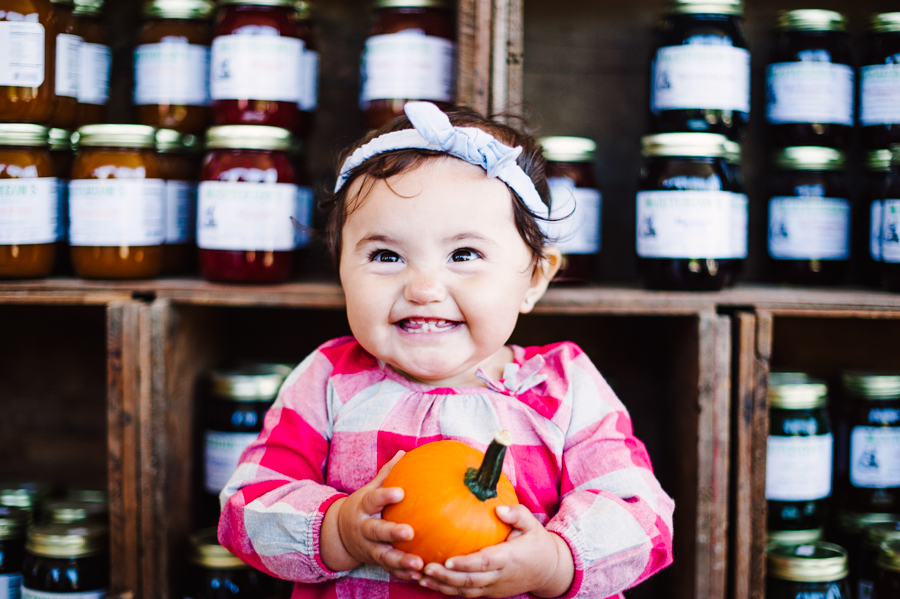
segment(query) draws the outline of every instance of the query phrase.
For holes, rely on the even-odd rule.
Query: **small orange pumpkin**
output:
[[[392,522],[409,524],[414,530],[414,538],[409,541],[394,542],[393,546],[405,552],[417,555],[426,563],[443,563],[450,557],[466,555],[505,541],[512,528],[499,519],[494,511],[497,506],[518,504],[514,487],[501,471],[505,452],[512,440],[509,431],[500,431],[490,445],[485,454],[460,442],[448,440],[433,442],[411,450],[400,459],[384,481],[384,487],[401,487],[405,494],[401,502],[387,506],[381,516]]]

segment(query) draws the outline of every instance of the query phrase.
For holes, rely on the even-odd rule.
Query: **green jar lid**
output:
[[[891,168],[892,152],[888,149],[879,149],[881,150],[870,151],[866,153],[865,166],[866,170],[873,172],[890,172]]]
[[[666,10],[667,14],[711,14],[742,15],[744,10],[743,0],[673,0],[668,6]]]
[[[768,388],[768,402],[771,408],[794,410],[818,408],[825,406],[827,402],[828,388],[824,381],[810,378],[805,373],[793,372],[772,372],[769,377]]]
[[[842,376],[843,385],[850,396],[857,399],[872,400],[887,400],[900,398],[900,374],[892,373],[858,372],[844,372]]]
[[[880,568],[894,572],[900,572],[900,540],[896,540],[892,539],[884,542],[881,544],[878,557],[875,564]]]
[[[155,136],[156,130],[152,127],[144,125],[128,124],[95,124],[81,127],[76,131],[77,142],[80,146],[89,147],[107,147],[120,148],[151,149],[155,147]]]
[[[67,500],[94,503],[108,503],[108,492],[102,489],[86,488],[68,488],[65,495]]]
[[[0,506],[0,540],[17,540],[25,537],[26,528],[31,518],[31,513],[25,509],[14,507]]]
[[[275,399],[282,384],[292,370],[290,366],[279,364],[255,364],[236,369],[224,370],[214,370],[211,374],[211,385],[213,395],[219,398],[237,401],[270,401]]]
[[[203,20],[211,18],[215,12],[216,6],[212,0],[149,0],[144,3],[143,10],[143,17],[149,19],[170,19]]]
[[[801,9],[797,10],[783,10],[778,13],[776,28],[781,31],[846,31],[847,24],[846,19],[842,14],[834,11],[817,9]]]
[[[29,147],[48,147],[49,128],[39,125],[22,123],[2,123],[0,126],[0,146]]]
[[[244,125],[213,126],[206,132],[205,144],[207,149],[249,149],[271,151],[291,151],[292,137],[290,131],[280,128],[268,126]]]
[[[815,543],[821,541],[824,537],[824,532],[823,528],[817,528],[806,530],[794,530],[772,531],[767,531],[767,539],[769,544],[782,545],[795,545]]]
[[[156,148],[157,152],[167,154],[173,153],[182,154],[196,153],[203,150],[201,137],[191,134],[184,134],[171,129],[160,129],[156,131]]]
[[[33,512],[37,509],[46,501],[50,494],[50,486],[46,483],[34,481],[0,482],[0,506],[18,507]]]
[[[867,526],[883,522],[893,522],[900,519],[900,515],[896,514],[882,513],[863,513],[848,511],[841,511],[838,515],[838,527],[842,532],[850,534],[861,534]]]
[[[728,149],[726,145],[727,139],[724,135],[708,133],[662,133],[642,137],[642,154],[646,157],[709,157],[716,158],[728,156]]]
[[[73,136],[71,131],[59,128],[53,128],[49,130],[49,146],[51,151],[66,151],[71,152],[75,151],[76,147],[73,141]]]
[[[109,514],[108,504],[100,502],[94,502],[63,500],[57,500],[46,503],[42,509],[46,522],[69,524],[83,522],[93,522],[102,524],[107,522]]]
[[[84,16],[97,17],[102,16],[105,0],[75,0],[75,7],[73,13],[76,16]]]
[[[591,162],[594,158],[596,150],[596,143],[589,139],[580,137],[562,136],[553,136],[541,138],[539,142],[542,147],[544,156],[546,160],[554,162]]]
[[[864,530],[865,534],[865,541],[866,545],[877,549],[884,541],[900,539],[900,519],[892,521],[872,523],[866,526]]]
[[[783,170],[837,171],[842,170],[846,160],[846,156],[843,152],[830,148],[811,146],[796,146],[785,148],[775,153],[773,159],[775,166]]]
[[[900,32],[900,12],[889,12],[887,13],[881,13],[873,15],[870,22],[869,29],[872,33],[887,33]]]
[[[845,579],[848,573],[847,551],[843,548],[829,543],[819,542],[792,546],[784,545],[770,545],[767,550],[767,568],[768,576],[775,579],[799,582],[831,582]]]

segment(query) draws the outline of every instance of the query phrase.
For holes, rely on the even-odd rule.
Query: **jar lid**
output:
[[[101,16],[104,8],[104,0],[74,0],[75,7],[73,14],[76,16]]]
[[[201,20],[210,18],[215,13],[216,5],[210,0],[149,0],[144,3],[143,10],[143,17],[153,19],[178,19]]]
[[[88,521],[103,523],[108,519],[108,504],[101,502],[94,502],[63,500],[58,500],[45,503],[42,511],[47,522],[69,524]]]
[[[59,523],[38,524],[29,529],[26,542],[26,551],[36,555],[51,557],[80,557],[104,553],[108,548],[108,530],[106,526],[88,523],[67,524]]]
[[[450,0],[375,0],[374,4],[376,9],[395,8],[429,8],[448,9],[452,8],[452,4]]]
[[[48,484],[34,481],[26,481],[22,482],[4,482],[0,483],[0,505],[4,506],[17,507],[32,511],[46,500],[50,493],[50,488]]]
[[[881,149],[880,150],[870,151],[866,153],[865,166],[868,171],[877,172],[889,172],[891,168],[891,164],[892,154],[890,149]]]
[[[198,136],[191,134],[184,134],[171,129],[158,129],[155,134],[156,151],[160,153],[194,153],[202,150],[201,140]]]
[[[31,516],[29,511],[16,507],[0,506],[0,540],[11,540],[23,538],[25,535],[26,528]]]
[[[593,160],[596,149],[596,143],[590,139],[578,137],[562,136],[553,136],[541,138],[539,142],[543,149],[543,153],[546,160],[556,162],[589,162]]]
[[[900,540],[896,540],[892,539],[884,542],[880,545],[880,549],[876,564],[880,568],[896,572],[900,572]]]
[[[742,148],[740,144],[731,140],[726,140],[724,143],[726,155],[725,153],[726,161],[732,164],[740,164],[742,161]]]
[[[873,523],[865,527],[866,543],[870,546],[877,548],[885,541],[900,539],[900,520],[894,520],[895,521]]]
[[[291,147],[291,132],[285,129],[267,126],[245,125],[226,125],[211,127],[206,134],[206,148],[211,149],[249,149],[279,151],[289,151]]]
[[[886,13],[874,14],[871,19],[869,27],[869,30],[874,33],[900,32],[900,12],[890,12]]]
[[[843,532],[850,533],[862,533],[866,527],[876,523],[887,522],[893,522],[900,519],[900,515],[883,513],[863,513],[848,511],[841,511],[838,515],[838,523],[839,527]]]
[[[810,378],[805,373],[793,372],[772,372],[769,377],[768,390],[768,400],[770,407],[782,409],[806,409],[824,407],[827,402],[828,389],[824,381]]]
[[[812,146],[795,146],[785,148],[775,153],[773,161],[777,167],[786,170],[837,171],[842,169],[845,163],[845,153],[831,148]]]
[[[769,577],[777,579],[800,582],[831,582],[843,579],[848,575],[847,552],[843,547],[828,543],[818,542],[814,543],[791,546],[785,545],[770,545],[767,550],[767,569]]]
[[[52,4],[57,5],[74,6],[74,0],[50,0]]]
[[[0,146],[46,147],[48,143],[49,128],[40,125],[21,123],[2,123],[0,126]]]
[[[658,156],[714,157],[725,157],[727,153],[725,143],[727,139],[724,135],[707,133],[663,133],[659,134],[648,135],[641,138],[642,148],[642,154],[647,157]]]
[[[189,555],[189,560],[193,563],[200,566],[217,569],[237,569],[250,568],[247,564],[219,543],[217,537],[217,530],[215,526],[197,531],[190,536],[191,549]]]
[[[300,21],[307,21],[313,19],[313,8],[311,3],[307,0],[294,0],[293,5],[296,12],[296,18]]]
[[[817,528],[808,530],[794,530],[772,531],[767,531],[767,536],[769,544],[784,545],[794,545],[814,543],[822,540],[824,536],[824,528]]]
[[[72,132],[65,129],[53,128],[49,130],[49,146],[51,151],[74,151],[75,147],[72,138]]]
[[[892,165],[896,165],[900,164],[900,144],[892,144],[890,147],[892,153],[891,157],[891,161]]]
[[[233,5],[267,6],[270,7],[288,7],[292,6],[293,0],[218,0],[218,6]]]
[[[900,374],[894,373],[852,372],[843,372],[842,377],[843,386],[851,395],[859,399],[879,400],[900,398]]]
[[[778,13],[776,28],[782,31],[794,31],[798,30],[813,31],[846,31],[846,19],[842,14],[835,11],[816,9],[800,9],[798,10],[783,10]]]
[[[673,0],[665,11],[670,14],[712,14],[743,15],[743,0]]]
[[[292,370],[290,366],[279,364],[254,364],[231,370],[213,370],[211,376],[212,393],[217,397],[239,401],[269,401],[275,399],[282,384]]]
[[[100,489],[78,488],[71,488],[66,491],[66,499],[70,501],[76,501],[94,503],[108,503],[108,493],[104,490]]]
[[[81,146],[98,147],[146,148],[155,148],[155,128],[145,125],[123,124],[96,124],[81,127],[76,131],[77,141]]]

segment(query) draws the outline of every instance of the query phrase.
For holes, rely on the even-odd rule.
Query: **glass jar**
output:
[[[236,597],[242,599],[270,599],[274,592],[274,580],[269,576],[250,567],[218,543],[215,528],[208,528],[195,532],[190,538],[189,565],[184,582],[183,597],[193,599],[226,599]]]
[[[71,259],[77,275],[85,278],[114,279],[152,278],[158,275],[162,266],[165,231],[165,184],[161,179],[155,151],[155,129],[141,125],[90,125],[78,129],[79,148],[72,170],[72,179],[69,186],[69,206]]]
[[[851,589],[857,589],[861,574],[862,566],[863,541],[866,529],[874,524],[892,522],[898,519],[898,515],[877,513],[859,513],[847,511],[842,511],[838,514],[836,530],[828,538],[848,551],[848,583]]]
[[[825,525],[832,490],[833,434],[827,407],[828,390],[824,381],[813,379],[802,373],[772,372],[769,378],[768,392],[769,414],[769,432],[767,444],[766,493],[769,531],[808,531],[820,529]]]
[[[881,269],[883,286],[887,291],[900,292],[900,145],[895,145],[893,149],[891,167],[883,193],[882,216],[881,252],[882,262]]]
[[[366,41],[362,59],[360,105],[365,114],[366,127],[376,130],[403,113],[403,106],[409,100],[428,100],[445,109],[455,102],[456,38],[456,21],[449,0],[375,0],[375,22]]]
[[[105,599],[109,584],[108,534],[105,526],[84,523],[72,524],[50,523],[32,526],[28,531],[23,569],[22,599],[60,599],[77,594],[77,599]]]
[[[59,275],[72,273],[68,241],[68,187],[76,149],[72,139],[72,132],[64,129],[54,128],[49,131],[49,146],[51,162],[53,166],[53,173],[57,180],[58,214],[58,240],[56,246],[57,254],[56,265],[52,273]]]
[[[876,150],[867,152],[865,161],[866,179],[864,200],[857,205],[853,216],[854,264],[859,282],[869,285],[879,285],[881,275],[881,256],[882,210],[884,195],[890,171],[891,154],[890,150]]]
[[[66,500],[54,500],[45,504],[42,510],[44,520],[49,523],[72,524],[86,522],[90,522],[98,524],[108,524],[109,518],[108,504],[104,502],[97,502]]]
[[[44,482],[34,481],[6,481],[0,483],[0,506],[21,508],[33,516],[29,518],[34,520],[34,515],[39,514],[41,507],[47,500],[50,494],[50,486]]]
[[[13,599],[19,596],[22,579],[22,564],[24,557],[25,535],[30,513],[18,508],[0,506],[0,597],[7,599]]]
[[[199,138],[191,134],[183,134],[171,129],[159,129],[156,134],[156,146],[161,179],[165,180],[166,192],[166,235],[163,260],[163,273],[171,274],[186,271],[194,261],[196,254],[195,233],[196,227],[197,194],[202,158],[202,150]]]
[[[854,119],[854,74],[845,17],[839,13],[825,10],[806,9],[780,11],[777,23],[778,32],[772,63],[767,66],[767,118],[772,142],[778,146],[820,146],[844,149],[848,146]]]
[[[108,102],[112,56],[111,49],[107,43],[102,21],[104,4],[104,0],[75,0],[74,12],[77,35],[83,38],[79,79],[78,108],[77,124],[80,126],[104,122]]]
[[[197,241],[202,274],[207,280],[253,283],[274,283],[286,281],[291,272],[293,250],[297,247],[300,234],[291,219],[308,226],[311,212],[311,194],[307,181],[299,181],[289,155],[292,141],[288,130],[270,127],[244,126],[211,127],[206,136],[206,152],[198,195],[198,218]]]
[[[863,142],[869,149],[884,149],[900,142],[900,12],[874,14],[868,29],[865,57],[860,72],[860,120]]]
[[[739,139],[747,125],[750,109],[750,55],[744,30],[742,0],[674,0],[669,6],[658,33],[658,41],[652,66],[651,95],[652,129],[657,132],[705,132],[722,134],[734,140]]]
[[[776,152],[773,164],[777,172],[772,175],[771,194],[768,205],[768,252],[772,277],[781,282],[804,285],[826,285],[840,283],[847,274],[850,251],[851,203],[844,173],[845,154],[832,148],[814,147],[789,147]]]
[[[873,598],[877,599],[886,598],[892,598],[900,596],[900,540],[890,540],[881,545],[876,564],[877,570]]]
[[[19,122],[48,124],[54,114],[56,103],[54,72],[54,35],[55,27],[53,6],[49,0],[17,0],[9,9],[0,11],[0,55],[3,67],[0,71],[0,122]],[[17,60],[10,59],[15,55]]]
[[[879,555],[881,544],[886,541],[900,539],[900,520],[873,524],[866,527],[861,549],[859,577],[854,588],[859,599],[870,599],[873,595],[873,589],[878,570],[876,563]]]
[[[56,257],[56,243],[59,237],[58,191],[48,148],[48,129],[40,125],[9,123],[0,125],[0,278],[31,278],[48,276],[52,270]]]
[[[70,128],[75,126],[78,107],[78,95],[80,80],[80,68],[83,39],[76,34],[73,12],[74,4],[73,0],[52,0],[56,25],[55,32],[55,81],[56,107],[49,125],[59,128]]]
[[[723,135],[704,133],[666,133],[642,137],[644,162],[636,202],[636,249],[638,269],[646,285],[656,289],[691,290],[716,290],[733,283],[747,254],[747,233],[748,201],[728,159],[730,147]]]
[[[144,5],[143,12],[144,23],[138,35],[138,44],[134,52],[134,75],[135,79],[133,99],[139,123],[160,128],[174,129],[181,132],[201,134],[209,123],[209,63],[212,34],[210,20],[216,8],[211,0],[153,0]]]
[[[583,137],[544,137],[540,141],[547,164],[547,174],[552,206],[552,219],[559,219],[547,223],[548,235],[564,256],[564,266],[554,281],[562,283],[587,283],[593,278],[597,267],[597,260],[601,245],[601,229],[602,197],[595,180],[592,167],[596,146],[595,142]]]
[[[846,579],[848,572],[846,550],[839,546],[827,543],[815,543],[794,546],[776,545],[769,547],[767,551],[767,578],[766,599],[796,599],[800,597],[819,597],[831,599],[850,599],[849,589]]]
[[[304,50],[301,56],[301,77],[298,104],[298,118],[297,125],[294,130],[294,135],[301,139],[307,139],[312,132],[315,120],[315,113],[317,109],[319,76],[319,44],[314,30],[313,11],[310,3],[305,0],[294,0],[295,18],[300,36],[305,43]]]

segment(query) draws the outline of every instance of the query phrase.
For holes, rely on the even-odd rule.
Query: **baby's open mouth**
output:
[[[461,324],[457,321],[441,319],[419,318],[414,317],[401,320],[396,323],[403,330],[410,333],[434,333],[447,331]]]

